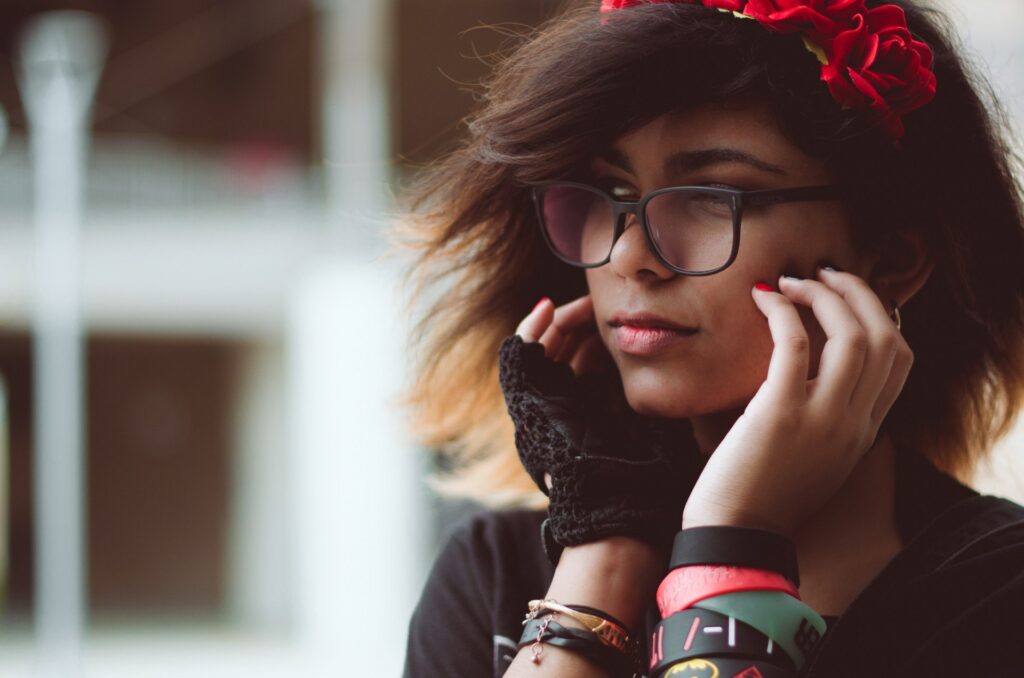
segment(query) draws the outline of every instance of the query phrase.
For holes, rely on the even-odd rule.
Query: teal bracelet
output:
[[[778,643],[796,663],[798,670],[802,668],[807,659],[825,633],[827,626],[825,620],[809,606],[798,599],[786,593],[777,591],[744,591],[714,596],[697,602],[691,607],[709,610],[733,617],[756,629]]]

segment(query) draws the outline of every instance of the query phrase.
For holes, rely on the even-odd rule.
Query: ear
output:
[[[921,290],[934,268],[934,260],[921,233],[914,231],[893,231],[886,235],[880,248],[868,279],[871,286],[885,305],[903,306]]]

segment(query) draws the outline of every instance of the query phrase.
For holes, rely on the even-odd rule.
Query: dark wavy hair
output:
[[[896,146],[860,111],[840,108],[820,79],[820,66],[797,37],[770,32],[757,23],[695,5],[658,3],[616,12],[613,21],[601,22],[596,1],[571,8],[527,36],[493,71],[459,146],[420,175],[408,191],[408,211],[392,242],[415,252],[409,306],[415,311],[424,291],[437,287],[436,300],[419,318],[411,341],[415,378],[402,400],[412,410],[412,429],[424,445],[448,453],[456,473],[434,478],[435,488],[499,505],[523,498],[534,488],[519,465],[496,376],[496,348],[543,295],[561,304],[587,292],[583,273],[558,261],[544,245],[524,182],[571,176],[617,137],[663,114],[711,103],[767,103],[790,140],[807,154],[824,159],[846,191],[861,245],[885,248],[890,234],[912,232],[924,240],[936,265],[923,289],[903,309],[904,333],[915,354],[915,366],[885,425],[898,444],[919,450],[946,471],[963,478],[1012,425],[1024,395],[1024,237],[1020,196],[1005,119],[985,79],[969,70],[949,21],[941,12],[910,0],[895,0],[905,10],[912,33],[932,47],[939,92],[933,102],[905,117],[906,135]]]

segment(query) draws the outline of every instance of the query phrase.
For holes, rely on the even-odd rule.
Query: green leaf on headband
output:
[[[741,13],[736,11],[734,11],[719,7],[720,8],[716,8],[718,11],[731,14],[738,18],[743,19],[755,20],[755,18]]]
[[[827,55],[822,47],[811,41],[807,37],[803,37],[803,42],[808,51],[815,55],[819,62],[823,65],[828,65],[829,61]]]

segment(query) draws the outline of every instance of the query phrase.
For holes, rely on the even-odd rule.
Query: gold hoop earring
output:
[[[901,331],[901,324],[902,326],[901,318],[901,314],[898,305],[894,304],[892,313],[890,316],[894,322],[896,326],[897,331]]]

